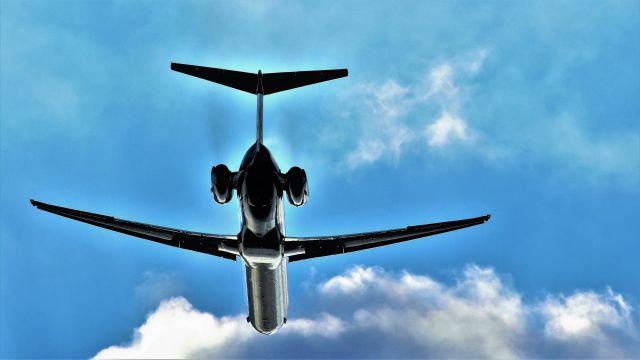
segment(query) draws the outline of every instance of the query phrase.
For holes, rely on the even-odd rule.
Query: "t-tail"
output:
[[[171,63],[171,69],[186,74],[197,77],[239,90],[257,95],[256,136],[258,143],[262,143],[263,137],[263,96],[308,85],[309,85],[348,76],[348,70],[344,69],[267,73],[258,72],[258,74],[215,68],[175,63]]]

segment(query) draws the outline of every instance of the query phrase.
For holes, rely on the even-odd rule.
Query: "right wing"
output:
[[[111,230],[160,243],[167,245],[186,249],[208,254],[236,261],[235,260],[238,253],[237,240],[237,235],[218,235],[187,231],[153,225],[118,219],[114,217],[76,210],[48,204],[33,200],[30,200],[32,205],[41,210]]]
[[[300,238],[288,237],[285,238],[285,252],[291,262],[312,258],[339,254],[367,249],[392,244],[460,229],[481,224],[489,220],[490,214],[485,216],[461,220],[413,226],[400,229],[345,235]]]

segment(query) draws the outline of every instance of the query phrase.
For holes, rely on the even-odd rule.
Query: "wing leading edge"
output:
[[[236,260],[237,250],[237,235],[219,235],[187,231],[119,219],[109,216],[66,208],[48,204],[33,200],[30,200],[32,205],[41,210],[100,227],[137,237],[171,246],[208,254],[232,260]]]
[[[399,229],[344,235],[316,237],[302,237],[298,238],[290,237],[285,238],[285,253],[288,254],[289,261],[297,261],[312,258],[333,255],[362,250],[396,243],[429,236],[473,226],[482,224],[490,219],[490,215],[486,215],[479,217],[460,220],[412,226]]]

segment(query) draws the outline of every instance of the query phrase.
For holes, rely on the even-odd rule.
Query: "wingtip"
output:
[[[37,208],[39,208],[40,204],[41,204],[40,202],[33,199],[30,199],[30,201],[31,205]]]
[[[484,220],[485,222],[490,220],[491,216],[491,214],[487,214],[486,216],[485,214]]]

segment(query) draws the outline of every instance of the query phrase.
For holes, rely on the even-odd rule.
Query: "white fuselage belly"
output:
[[[248,320],[256,330],[264,334],[270,334],[276,331],[286,322],[288,301],[286,258],[282,255],[279,262],[273,266],[273,264],[249,264],[245,259],[245,269],[248,303]],[[279,199],[275,219],[280,226],[284,236],[284,217],[282,200]],[[251,261],[251,257],[247,260]]]

